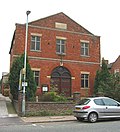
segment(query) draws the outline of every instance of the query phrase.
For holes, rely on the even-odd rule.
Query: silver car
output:
[[[107,97],[96,97],[92,98],[87,98],[80,101],[75,107],[74,112],[73,110],[74,115],[79,121],[82,120],[86,119],[90,122],[94,123],[95,122],[99,119],[112,118],[120,118],[120,103],[115,100],[112,99]]]

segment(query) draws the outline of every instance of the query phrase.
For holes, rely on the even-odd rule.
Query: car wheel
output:
[[[93,112],[95,113],[90,113],[88,117],[88,121],[92,123],[96,122],[98,118],[98,117],[97,113]]]
[[[84,119],[85,118],[76,117],[78,121],[83,121]]]

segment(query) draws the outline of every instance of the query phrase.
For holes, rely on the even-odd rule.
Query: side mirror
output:
[[[119,102],[117,106],[120,106]]]

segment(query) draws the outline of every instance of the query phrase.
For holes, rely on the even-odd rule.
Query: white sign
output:
[[[27,82],[22,82],[22,86],[24,87],[29,85],[28,84]]]
[[[43,86],[42,88],[43,92],[47,92],[48,91],[48,87],[47,86]]]

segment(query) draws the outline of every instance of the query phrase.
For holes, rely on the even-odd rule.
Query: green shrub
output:
[[[55,92],[46,92],[48,93],[43,94],[41,98],[42,101],[46,101],[59,102],[66,102],[67,100],[64,96],[60,95],[56,95],[58,94]]]
[[[58,102],[66,102],[67,100],[64,96],[56,95],[55,100],[53,101]]]
[[[4,89],[4,96],[9,96],[10,89],[9,91],[9,89]]]

